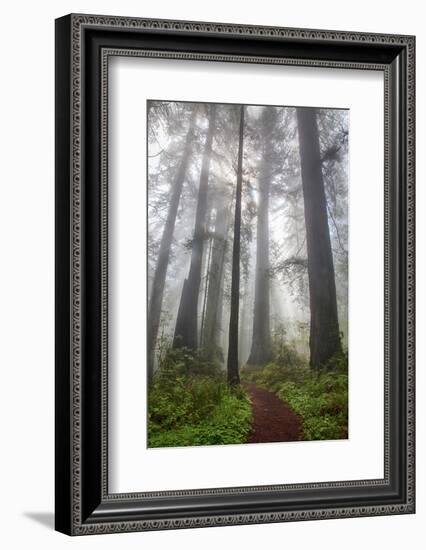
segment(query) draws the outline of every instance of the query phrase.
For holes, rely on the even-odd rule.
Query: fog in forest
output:
[[[238,369],[246,365],[263,365],[272,359],[275,347],[286,341],[313,366],[332,355],[338,349],[347,349],[348,317],[348,151],[349,111],[343,109],[196,103],[165,101],[148,101],[148,368],[151,377],[158,367],[160,356],[173,347],[202,349],[226,370],[230,360]]]

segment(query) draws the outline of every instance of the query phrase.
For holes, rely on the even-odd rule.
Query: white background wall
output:
[[[293,548],[339,549],[372,548],[399,549],[404,546],[420,547],[426,519],[425,494],[425,378],[423,366],[425,359],[425,230],[425,161],[422,153],[425,149],[426,33],[421,2],[355,0],[345,2],[341,0],[245,1],[158,0],[145,3],[127,0],[88,0],[84,2],[57,0],[53,2],[9,2],[2,7],[1,43],[0,134],[1,145],[0,246],[2,258],[0,293],[0,362],[2,375],[0,385],[0,544],[7,549],[34,547],[58,549],[67,547],[90,548],[222,548],[243,547],[247,549],[274,546]],[[418,408],[418,515],[190,530],[89,537],[71,539],[53,531],[53,456],[54,234],[53,155],[54,143],[54,18],[70,12],[98,13],[148,17],[171,18],[362,31],[417,34],[417,120],[418,166],[417,173],[418,243]]]

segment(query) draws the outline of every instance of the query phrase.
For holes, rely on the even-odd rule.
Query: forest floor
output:
[[[245,385],[251,400],[253,412],[252,431],[248,439],[248,443],[284,442],[300,440],[302,432],[302,420],[290,409],[288,405],[271,392],[250,383]]]

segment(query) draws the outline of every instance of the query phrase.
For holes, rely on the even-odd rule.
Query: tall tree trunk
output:
[[[297,112],[301,168],[303,188],[307,246],[311,320],[310,327],[310,366],[317,369],[322,365],[326,364],[333,355],[341,350],[338,320],[335,278],[328,220],[326,199],[323,179],[317,121],[317,110],[313,108],[298,108]]]
[[[239,359],[243,365],[245,359],[248,355],[251,334],[247,327],[249,323],[248,319],[250,314],[249,307],[249,276],[247,275],[244,279],[244,289],[242,295],[242,303],[240,309],[240,318],[241,320],[239,330]]]
[[[242,171],[243,159],[244,116],[244,106],[240,105],[240,112],[239,144],[238,157],[237,180],[235,206],[234,232],[233,241],[232,268],[231,293],[231,301],[229,331],[229,340],[227,366],[228,385],[233,386],[240,384],[239,371],[238,347],[239,307],[240,264],[240,244],[241,222]]]
[[[219,300],[220,292],[223,281],[224,262],[226,249],[226,238],[228,230],[229,214],[229,208],[222,204],[217,207],[210,266],[209,273],[206,308],[202,339],[202,345],[207,351],[209,357],[213,358],[218,355],[219,347],[218,338],[219,326],[218,328]]]
[[[184,282],[175,328],[174,340],[173,347],[187,347],[193,349],[198,349],[198,302],[201,280],[202,263],[205,234],[205,229],[207,206],[208,184],[212,149],[212,145],[216,122],[216,106],[212,104],[209,108],[209,124],[203,156],[200,179],[194,233],[192,242],[190,267],[188,277]]]
[[[259,180],[258,199],[257,222],[256,260],[255,283],[255,290],[253,324],[253,333],[251,351],[247,363],[254,365],[265,365],[271,358],[270,313],[270,276],[269,271],[270,267],[269,256],[269,195],[271,175],[271,164],[268,158],[268,149],[270,145],[266,132],[264,132],[266,140],[262,157]]]
[[[197,112],[197,107],[195,106],[191,114],[188,131],[186,136],[184,148],[179,166],[174,179],[170,187],[171,194],[167,218],[165,223],[161,241],[152,286],[149,304],[148,315],[147,339],[148,361],[148,382],[151,383],[154,369],[155,349],[160,322],[162,305],[165,283],[177,213],[183,186],[186,174],[192,146],[194,138],[194,131]]]
[[[223,327],[224,296],[225,276],[225,267],[226,259],[224,259],[222,274],[222,278],[219,290],[217,309],[216,316],[216,325],[215,336],[217,347],[219,354],[219,358],[221,362],[225,363],[224,359],[225,355],[225,331]],[[226,252],[225,255],[226,258]]]
[[[210,284],[210,267],[212,263],[212,252],[214,245],[214,239],[211,235],[209,239],[208,254],[206,264],[204,271],[205,272],[204,279],[203,297],[202,312],[200,334],[200,342],[199,346],[202,348],[205,347],[205,325],[207,310],[208,293]]]

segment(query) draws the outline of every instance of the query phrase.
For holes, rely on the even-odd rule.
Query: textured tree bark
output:
[[[310,327],[310,361],[311,367],[317,369],[328,362],[332,356],[341,350],[337,309],[335,278],[328,220],[326,199],[322,171],[318,129],[316,120],[317,110],[313,108],[297,108],[297,114],[305,217],[308,260],[308,270],[311,320]]]
[[[212,104],[209,108],[209,126],[204,149],[201,171],[194,232],[192,242],[190,268],[189,273],[183,288],[176,323],[173,343],[174,347],[187,347],[194,350],[198,348],[198,303],[201,280],[202,263],[205,234],[205,228],[207,208],[208,183],[213,139],[216,121],[216,106]]]
[[[239,144],[238,157],[237,179],[235,209],[234,228],[232,263],[231,298],[230,318],[229,329],[229,340],[227,364],[227,378],[229,386],[235,386],[240,383],[239,372],[238,347],[239,309],[240,260],[241,209],[242,183],[243,148],[244,128],[244,106],[240,105],[240,112]]]
[[[255,290],[253,324],[253,331],[251,351],[247,363],[253,365],[265,365],[271,358],[270,313],[270,275],[269,271],[270,267],[269,256],[269,194],[271,175],[271,166],[267,156],[267,152],[270,145],[267,132],[264,132],[266,140],[260,168],[258,195],[257,224],[256,255]]]
[[[163,297],[168,265],[176,218],[183,186],[186,174],[194,137],[194,130],[197,111],[197,107],[194,107],[191,116],[181,161],[178,168],[176,175],[170,187],[171,194],[168,212],[159,249],[158,258],[155,270],[151,292],[148,311],[147,343],[148,363],[148,383],[152,381],[154,366],[155,347],[157,339],[161,315]]]
[[[222,204],[217,209],[214,232],[208,284],[206,310],[202,340],[202,345],[207,351],[209,358],[216,358],[219,354],[219,332],[220,328],[219,323],[219,303],[221,287],[223,283],[224,262],[226,249],[226,239],[228,228],[229,210]]]

